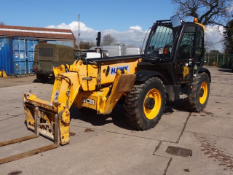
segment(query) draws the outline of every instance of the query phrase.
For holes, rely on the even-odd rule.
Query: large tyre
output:
[[[193,86],[191,92],[187,98],[185,100],[185,104],[187,109],[191,112],[198,112],[203,111],[206,106],[206,105],[208,101],[210,88],[210,84],[208,75],[205,73],[201,73],[200,75],[199,73],[193,84]]]
[[[145,82],[141,84],[137,85],[135,85],[132,89],[127,95],[124,106],[126,119],[132,126],[133,127],[138,130],[147,130],[154,127],[157,124],[161,117],[163,113],[165,104],[165,88],[162,82],[159,78],[155,77],[152,77]]]

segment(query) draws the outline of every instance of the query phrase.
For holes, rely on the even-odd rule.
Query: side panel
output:
[[[149,62],[142,62],[138,64],[138,68],[141,73],[141,70],[143,74],[145,74],[146,75],[141,75],[137,77],[136,81],[144,81],[153,76],[157,76],[162,80],[165,85],[173,85],[177,84],[176,79],[174,73],[174,67],[173,63],[162,63],[156,64],[158,63],[153,64]],[[139,80],[139,77],[145,77],[140,79],[142,80]]]
[[[41,71],[45,73],[52,72],[53,68],[53,61],[51,60],[39,60],[38,63],[38,71]]]
[[[155,71],[150,71],[142,70],[140,71],[135,73],[136,75],[136,81],[140,81],[142,82],[147,80],[152,77],[157,76],[161,78],[163,81],[164,79],[165,84],[168,84],[168,82],[164,76],[160,73]]]
[[[138,64],[139,60],[134,61],[132,60],[128,60],[130,61],[126,61],[123,63],[116,63],[115,61],[115,64],[111,63],[104,65],[101,66],[101,71],[100,69],[101,77],[101,84],[103,84],[112,83],[115,78],[117,70],[120,69],[122,72],[125,69],[127,72],[127,74],[133,74],[138,71],[137,68],[137,62]]]

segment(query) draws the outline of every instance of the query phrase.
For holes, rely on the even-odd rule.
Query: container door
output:
[[[24,51],[14,51],[13,54],[13,58],[15,62],[20,61],[26,61],[26,55]]]
[[[34,40],[30,40],[30,39],[26,41],[26,65],[27,71],[25,71],[29,74],[32,74],[32,69],[33,69],[32,65],[34,60],[35,47],[37,43],[38,45],[38,41]]]
[[[30,61],[34,61],[34,55],[35,49],[35,45],[38,44],[38,41],[34,40],[27,40],[26,44],[27,54],[27,60]]]
[[[33,74],[33,61],[27,61],[26,64],[26,72],[29,74]]]
[[[16,75],[20,75],[28,73],[26,71],[26,62],[24,61],[18,61],[20,62],[15,62],[14,65],[14,74]]]
[[[26,40],[22,38],[17,38],[13,39],[13,44],[12,42],[13,48],[13,54],[14,70],[14,74],[17,75],[25,74],[27,73],[26,70]]]
[[[0,38],[0,70],[5,70],[7,75],[13,75],[13,68],[12,51],[12,40],[8,38]]]

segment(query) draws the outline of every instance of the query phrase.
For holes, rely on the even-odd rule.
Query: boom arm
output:
[[[37,98],[37,96],[29,93],[24,93],[24,106],[25,110],[27,127],[32,130],[35,130],[35,119],[34,110],[37,106],[39,108],[38,115],[41,125],[39,128],[39,133],[51,139],[54,139],[54,131],[53,127],[54,117],[58,113],[61,145],[69,144],[69,134],[70,114],[69,110],[73,103],[79,108],[86,107],[96,110],[98,114],[109,114],[123,94],[131,90],[134,84],[137,75],[135,75],[137,64],[140,60],[137,58],[132,58],[122,61],[107,62],[102,65],[92,65],[90,64],[84,65],[82,61],[75,61],[70,67],[70,72],[65,72],[65,66],[54,68],[55,80],[50,102],[45,101]]]

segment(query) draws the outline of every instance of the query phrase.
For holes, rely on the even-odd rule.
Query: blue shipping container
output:
[[[27,59],[25,60],[30,61],[34,61],[34,52],[29,52],[28,50],[26,58],[27,56]]]
[[[34,39],[30,38],[26,38],[14,37],[13,39],[6,37],[0,37],[0,70],[3,69],[6,71],[7,75],[17,75],[28,74],[26,73],[32,74],[32,67],[34,59],[34,57],[35,45],[38,44],[38,41]],[[72,48],[72,42],[60,41],[48,41],[48,43],[60,44],[65,45],[70,45]]]
[[[13,51],[13,58],[14,62],[21,61],[25,61],[26,59],[26,53],[23,51]]]
[[[26,69],[26,40],[23,38],[19,38],[15,37],[13,40],[12,44],[13,50],[12,55],[13,59],[14,71],[14,75],[19,75],[26,74],[27,70]]]
[[[33,74],[32,70],[33,72],[33,61],[28,61],[26,62],[27,66],[26,64],[27,70],[28,75],[29,74]]]
[[[13,39],[13,51],[26,51],[26,45],[25,41],[26,43],[25,39],[24,39],[17,38]]]
[[[18,62],[14,62],[14,74],[16,75],[20,75],[28,73],[26,71],[26,61],[20,61]]]
[[[35,45],[38,44],[38,41],[34,40],[27,40],[26,44],[27,52],[27,53],[26,57],[27,61],[34,61],[34,57]]]
[[[30,52],[34,52],[35,48],[35,45],[38,44],[38,41],[34,40],[28,40],[26,41],[26,45],[27,53],[29,51]]]
[[[13,64],[12,51],[12,39],[8,38],[0,38],[0,70],[4,69],[5,70],[7,75],[13,75],[14,71],[13,70],[13,66],[12,62]]]

